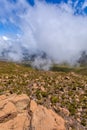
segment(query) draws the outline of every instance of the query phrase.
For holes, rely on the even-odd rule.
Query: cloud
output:
[[[37,0],[35,1],[35,5],[34,6],[30,6],[26,1],[20,0],[18,2],[14,3],[8,2],[7,0],[3,0],[0,4],[4,6],[0,6],[0,22],[7,23],[12,23],[17,27],[19,28],[21,33],[19,34],[9,35],[10,39],[10,40],[5,41],[6,37],[2,42],[0,39],[0,54],[2,57],[2,55],[3,50],[9,50],[7,58],[13,59],[15,62],[16,58],[18,62],[18,60],[22,60],[24,52],[22,51],[26,50],[29,55],[38,54],[38,52],[43,52],[47,54],[47,58],[49,62],[52,61],[56,63],[60,63],[66,61],[72,64],[74,63],[79,59],[80,55],[83,50],[87,51],[87,16],[85,15],[75,15],[74,12],[75,12],[75,8],[70,5],[72,4],[68,2],[68,4],[61,2],[63,3],[57,4],[48,4],[45,2],[41,2]],[[35,59],[35,64],[39,65],[40,61],[40,60]],[[42,61],[41,59],[41,63],[42,65]],[[47,59],[45,62],[47,63]],[[42,57],[38,56],[40,57],[39,59]],[[2,10],[3,7],[3,12]]]

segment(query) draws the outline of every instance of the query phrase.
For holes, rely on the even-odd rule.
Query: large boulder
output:
[[[19,95],[13,94],[8,96],[4,95],[0,96],[0,130],[65,130],[65,122],[62,117],[61,117],[55,113],[55,112],[50,109],[48,109],[41,105],[37,105],[37,103],[36,102],[32,100],[30,101],[29,97],[27,95],[23,94]]]

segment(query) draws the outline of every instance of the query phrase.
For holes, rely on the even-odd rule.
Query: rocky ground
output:
[[[55,72],[51,71],[43,71],[32,69],[31,67],[27,67],[23,65],[5,62],[1,62],[0,65],[0,94],[2,95],[4,94],[5,96],[7,92],[8,96],[10,92],[11,96],[15,94],[13,93],[20,94],[27,94],[29,98],[29,100],[33,102],[34,100],[34,106],[36,103],[36,106],[42,105],[41,109],[46,109],[48,114],[49,109],[51,109],[51,111],[59,115],[64,119],[66,130],[86,130],[87,128],[87,77],[86,68],[85,71],[85,75],[82,71],[81,69],[80,73],[81,74],[77,73],[78,72],[80,72],[76,70],[68,69],[71,71],[64,71],[59,70]],[[7,122],[9,118],[9,116],[6,116],[6,118],[3,118],[3,116],[1,116],[0,121],[0,125],[3,125],[4,120],[8,125],[8,123]],[[18,112],[16,110],[17,121],[19,118],[17,115]],[[29,129],[34,129],[30,127],[32,126],[30,125],[27,126],[31,128]],[[35,129],[35,130],[39,130],[36,126]],[[51,129],[47,127],[46,129],[51,130]],[[13,117],[16,115],[14,114],[11,116]],[[55,126],[55,130],[57,129],[60,130],[56,127]],[[10,102],[10,105],[12,105],[12,102]],[[43,122],[44,125],[47,122]],[[41,127],[40,125],[40,129],[42,130]],[[39,119],[37,118],[37,120],[41,120]],[[29,109],[31,108],[29,107],[28,107]],[[33,103],[28,103],[31,104]],[[47,121],[49,118],[48,116],[48,118]],[[1,129],[2,130],[5,128]]]

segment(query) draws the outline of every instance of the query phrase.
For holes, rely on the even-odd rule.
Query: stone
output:
[[[58,108],[62,114],[63,113],[65,116],[69,116],[70,114],[69,110],[65,109],[67,108],[58,107]]]
[[[20,94],[22,95],[17,95],[15,96],[14,94],[13,98],[9,99],[11,101],[14,103],[18,110],[19,111],[26,109],[29,104],[29,100],[30,101],[28,96],[24,94]]]
[[[15,105],[10,102],[8,102],[0,112],[0,123],[4,122],[8,120],[10,120],[10,118],[14,118],[17,114],[17,111],[15,106],[13,106]]]
[[[32,121],[31,121],[33,129],[38,130],[66,130],[65,127],[65,122],[62,117],[61,117],[54,112],[50,109],[48,109],[40,105],[38,105],[35,103],[36,102],[32,100],[30,104],[30,109],[32,113]]]
[[[29,118],[27,117],[27,113],[24,114],[23,112],[22,114],[18,114],[17,117],[16,117],[13,119],[11,119],[8,121],[0,124],[0,130],[29,130]]]

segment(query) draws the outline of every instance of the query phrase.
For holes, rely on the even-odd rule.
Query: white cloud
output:
[[[5,36],[2,36],[3,40],[8,41],[9,38]]]
[[[87,50],[87,16],[83,16],[77,15],[78,16],[73,15],[74,10],[71,6],[69,2],[69,4],[61,3],[60,5],[56,5],[48,4],[44,2],[40,2],[36,1],[36,3],[34,7],[31,6],[26,2],[22,0],[19,0],[18,3],[15,4],[9,3],[5,0],[3,0],[4,8],[4,9],[3,13],[0,13],[2,19],[0,20],[8,18],[10,20],[14,23],[20,28],[22,32],[20,38],[17,38],[20,40],[15,40],[14,36],[13,39],[14,42],[10,41],[11,45],[11,52],[15,50],[16,50],[16,54],[9,53],[10,57],[14,59],[15,55],[17,56],[18,54],[18,58],[21,59],[23,51],[21,49],[22,47],[26,48],[29,52],[29,54],[32,54],[37,52],[38,50],[43,51],[53,60],[58,63],[65,61],[72,63],[74,62],[79,58],[81,51],[86,50]],[[11,11],[14,10],[15,12],[15,14]],[[1,51],[4,49],[2,48],[0,50]],[[3,45],[4,47],[4,43],[3,41]],[[0,6],[1,9],[0,10],[3,8],[1,7]]]

